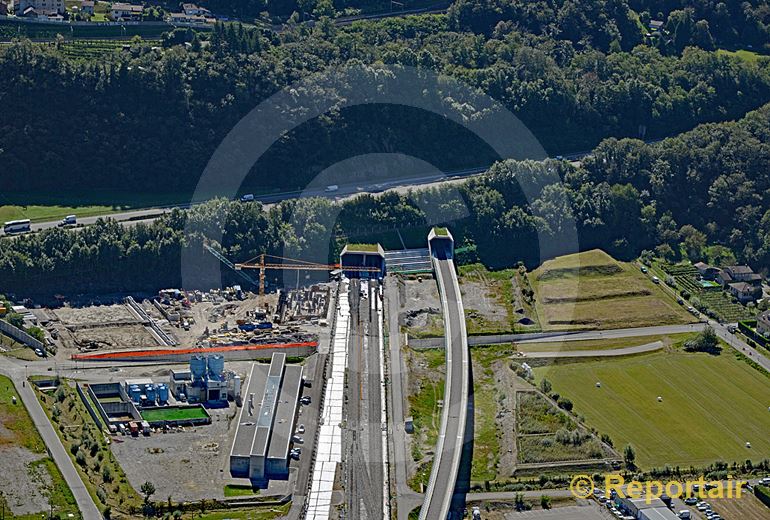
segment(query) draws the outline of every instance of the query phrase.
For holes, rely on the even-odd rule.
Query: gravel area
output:
[[[213,424],[190,428],[186,427],[183,432],[167,433],[154,433],[148,437],[118,436],[112,444],[112,449],[124,470],[132,486],[138,490],[145,481],[151,481],[155,486],[157,499],[164,499],[171,496],[173,500],[197,501],[203,498],[224,499],[224,486],[230,478],[228,468],[230,447],[235,430],[234,418],[239,408],[232,404],[226,409],[209,409]]]
[[[139,321],[133,313],[129,310],[127,306],[121,304],[119,305],[91,306],[79,308],[63,307],[55,310],[54,312],[60,321],[66,326],[74,326],[99,325],[101,326],[118,323],[133,322]]]
[[[21,447],[7,445],[0,447],[0,488],[7,503],[14,515],[21,515],[35,513],[42,511],[48,511],[49,507],[46,495],[47,489],[51,484],[50,476],[43,466],[33,471],[28,464],[41,459],[45,455],[33,453]]]

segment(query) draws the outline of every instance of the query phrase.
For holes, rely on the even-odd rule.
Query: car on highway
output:
[[[255,196],[252,194],[246,194],[242,196],[241,195],[240,201],[243,202],[250,202],[255,200]]]
[[[339,186],[335,184],[331,185],[329,185],[324,188],[324,191],[328,193],[330,193],[335,192],[339,190]]]
[[[46,356],[45,352],[41,349],[40,348],[36,348],[35,350],[34,348],[34,353],[39,357],[46,357]]]

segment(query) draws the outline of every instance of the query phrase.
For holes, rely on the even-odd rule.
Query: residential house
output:
[[[93,15],[94,11],[95,4],[94,0],[82,0],[80,4],[80,12],[84,14]]]
[[[111,15],[114,20],[121,21],[128,21],[141,20],[143,12],[143,6],[126,3],[117,2],[112,4],[111,9]]]
[[[748,266],[742,265],[744,266],[728,266],[719,271],[715,280],[722,284],[726,290],[730,284],[736,282],[744,282],[756,287],[762,286],[761,285],[762,276],[756,273]]]
[[[210,14],[209,10],[205,8],[197,6],[196,4],[188,3],[183,3],[182,6],[183,13],[188,16],[206,16]]]
[[[702,262],[694,263],[694,267],[698,270],[698,272],[701,278],[705,280],[714,280],[719,273],[719,269]]]
[[[64,0],[20,0],[16,12],[20,13],[24,16],[40,16],[63,15],[66,11]],[[28,9],[33,7],[32,12]]]
[[[747,282],[734,282],[729,284],[727,290],[742,303],[753,301],[761,297],[762,293],[761,287],[753,285]]]
[[[170,13],[166,19],[169,23],[193,23],[202,24],[207,23],[208,19],[206,17],[199,15],[189,15],[185,13]]]
[[[757,324],[756,329],[758,333],[766,337],[770,337],[770,309],[761,313],[757,318]]]

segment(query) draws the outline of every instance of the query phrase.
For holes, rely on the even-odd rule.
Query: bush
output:
[[[558,406],[563,409],[569,412],[572,411],[574,405],[573,404],[570,399],[564,398],[559,398],[557,402]]]
[[[76,461],[79,465],[84,466],[86,465],[86,456],[82,449],[78,448],[76,453],[75,456]]]
[[[754,486],[754,494],[765,506],[770,507],[770,488],[760,485]]]
[[[689,352],[706,352],[715,355],[720,354],[722,349],[719,343],[719,340],[715,332],[711,326],[705,326],[707,327],[694,338],[685,342],[684,345],[684,349]]]

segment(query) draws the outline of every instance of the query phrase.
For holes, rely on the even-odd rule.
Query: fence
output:
[[[45,347],[44,344],[31,336],[24,331],[16,327],[5,321],[0,320],[0,331],[10,336],[16,340],[34,349],[40,349],[45,351]]]

